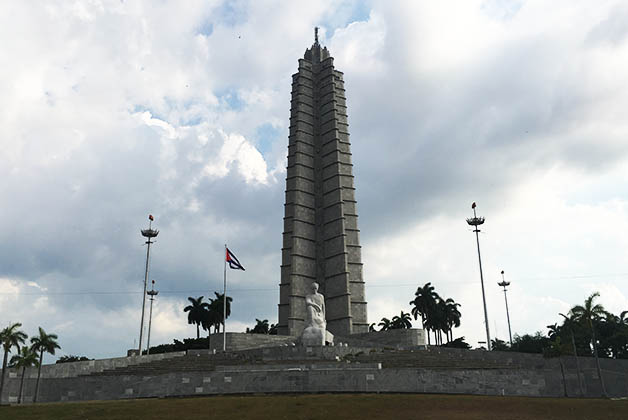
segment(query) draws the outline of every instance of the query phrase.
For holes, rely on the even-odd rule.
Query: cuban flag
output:
[[[239,269],[245,271],[244,267],[241,265],[239,261],[233,253],[227,248],[226,249],[226,261],[231,269]]]

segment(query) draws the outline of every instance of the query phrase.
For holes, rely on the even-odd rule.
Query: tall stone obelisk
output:
[[[325,299],[327,328],[332,334],[340,336],[368,331],[368,327],[355,194],[350,147],[343,73],[334,69],[333,60],[327,49],[320,46],[316,29],[314,43],[299,61],[298,73],[293,74],[289,135],[286,193],[281,273],[278,333],[284,335],[299,335],[303,329],[306,316],[305,297],[310,292],[312,283],[317,282]]]

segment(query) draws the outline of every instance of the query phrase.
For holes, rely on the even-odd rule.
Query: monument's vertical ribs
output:
[[[335,70],[327,48],[321,48],[317,40],[299,61],[299,71],[293,75],[286,185],[286,197],[282,255],[279,313],[279,334],[299,335],[303,328],[305,317],[305,297],[314,281],[318,282],[325,297],[327,312],[327,329],[335,335],[344,335],[368,331],[356,206],[347,118],[347,109],[342,72]]]

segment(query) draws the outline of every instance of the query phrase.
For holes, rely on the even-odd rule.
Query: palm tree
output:
[[[453,299],[449,298],[445,302],[445,319],[447,327],[448,336],[447,338],[448,342],[453,339],[453,334],[452,327],[458,328],[461,324],[461,313],[458,308],[462,305],[456,303]]]
[[[23,325],[20,323],[14,323],[0,331],[0,342],[4,350],[4,354],[2,368],[2,374],[0,378],[0,402],[1,400],[7,364],[8,354],[11,350],[12,347],[16,347],[19,352],[20,344],[24,343],[28,336],[24,332],[17,330]]]
[[[413,307],[411,312],[415,320],[421,315],[422,323],[424,329],[428,330],[428,344],[430,344],[429,330],[433,328],[434,321],[429,318],[433,317],[437,301],[440,299],[430,282],[428,282],[422,287],[418,287],[415,293],[415,297],[410,303]]]
[[[605,318],[597,327],[597,331],[599,339],[600,351],[604,347],[604,352],[608,354],[609,357],[616,358],[625,358],[626,350],[628,350],[628,327],[625,323],[625,317],[626,313],[625,311],[619,316],[610,313],[606,313]]]
[[[207,306],[203,313],[203,318],[201,321],[201,325],[204,331],[208,331],[208,346],[211,350],[211,328],[215,326],[218,321],[218,315],[214,309],[212,304],[213,302],[211,298],[209,298],[210,303],[205,303]]]
[[[569,314],[576,320],[586,325],[590,329],[592,337],[592,343],[597,366],[598,376],[599,377],[603,396],[608,397],[605,387],[599,362],[596,337],[594,325],[594,321],[600,320],[606,313],[606,312],[601,304],[594,304],[595,297],[599,297],[599,293],[595,292],[585,299],[584,305],[576,305],[571,309]]]
[[[39,352],[38,373],[36,384],[35,392],[33,402],[37,402],[38,393],[41,373],[41,368],[43,357],[44,352],[50,353],[51,355],[55,355],[55,349],[60,349],[60,347],[56,341],[58,337],[56,334],[48,334],[39,326],[39,337],[31,337],[31,347],[34,352]]]
[[[548,328],[548,337],[550,340],[554,340],[560,333],[560,328],[557,323],[555,323],[551,325],[547,325],[546,328]]]
[[[188,324],[196,324],[197,335],[197,339],[200,338],[200,334],[199,327],[203,321],[205,317],[205,313],[209,306],[206,302],[202,302],[203,296],[197,297],[199,298],[188,297],[188,300],[192,303],[184,308],[184,312],[188,312]]]
[[[269,332],[269,323],[267,319],[262,320],[258,319],[256,319],[256,325],[251,329],[247,328],[247,333],[260,334],[268,334]]]
[[[381,326],[380,331],[385,331],[390,329],[391,327],[391,321],[387,318],[385,317],[384,316],[378,324],[378,325],[380,328]]]
[[[442,332],[447,330],[447,308],[446,301],[439,298],[436,302],[435,306],[432,311],[431,318],[432,318],[431,325],[435,336],[436,344],[442,345]]]
[[[11,367],[22,368],[22,375],[20,385],[20,389],[18,399],[18,404],[20,404],[22,400],[24,380],[25,374],[25,368],[33,366],[38,366],[39,362],[38,361],[37,355],[32,349],[27,346],[23,346],[20,350],[20,352],[12,357],[10,361]]]
[[[371,323],[369,326],[369,332],[375,332],[376,330],[376,323]]]
[[[584,392],[582,383],[581,378],[581,373],[575,340],[575,335],[573,326],[574,322],[573,318],[568,317],[561,313],[558,314],[565,319],[563,326],[566,326],[569,330],[571,334],[571,339],[573,350],[573,352],[576,364],[577,374],[580,393],[581,397],[584,397]]]
[[[408,329],[412,328],[411,317],[410,313],[405,313],[401,311],[399,316],[394,316],[392,319],[391,325],[390,329]]]
[[[211,301],[209,310],[214,312],[214,316],[215,322],[214,324],[215,332],[220,332],[220,326],[224,325],[225,321],[224,310],[224,295],[214,291],[216,298],[214,299],[210,299]],[[231,309],[231,303],[233,299],[227,295],[226,306],[226,318],[230,317]]]

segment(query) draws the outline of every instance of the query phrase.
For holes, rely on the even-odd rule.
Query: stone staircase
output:
[[[237,365],[244,363],[250,363],[245,356],[237,352],[231,353],[219,353],[211,356],[195,354],[187,354],[183,356],[169,358],[165,358],[161,360],[138,364],[120,367],[93,373],[87,376],[111,376],[128,375],[147,376],[172,372],[201,371],[211,371],[215,370],[216,366]]]
[[[310,348],[296,347],[290,348],[279,347],[273,348],[212,354],[207,351],[189,351],[186,355],[115,368],[93,373],[88,376],[117,376],[124,375],[149,376],[174,372],[193,372],[214,371],[220,368],[239,366],[244,369],[258,369],[262,366],[291,368],[297,366],[311,366],[322,363],[328,366],[335,366],[340,369],[355,367],[360,364],[367,365],[381,364],[383,369],[412,368],[441,369],[544,369],[546,361],[539,355],[527,355],[506,353],[436,348],[429,348],[425,350],[404,350],[373,348],[354,348],[340,347]]]
[[[354,363],[370,363],[377,362],[382,363],[382,368],[418,368],[441,369],[517,369],[529,367],[518,358],[506,357],[485,352],[465,351],[444,351],[432,348],[425,350],[392,350],[388,349],[356,354],[352,356],[347,356],[346,359]],[[544,361],[541,357],[534,365],[540,367],[544,366]]]

